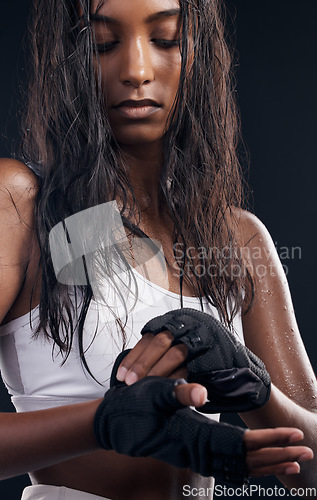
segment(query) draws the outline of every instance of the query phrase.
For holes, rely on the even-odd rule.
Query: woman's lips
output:
[[[134,119],[138,119],[146,117],[150,115],[159,110],[159,108],[157,107],[151,106],[137,107],[133,107],[123,106],[121,107],[115,108],[118,113],[125,117],[126,117]]]
[[[134,101],[130,100],[121,102],[119,105],[113,108],[122,116],[132,119],[141,119],[153,114],[160,109],[160,105],[154,101],[146,99],[148,100]]]

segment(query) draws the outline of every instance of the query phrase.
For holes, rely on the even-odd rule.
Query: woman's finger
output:
[[[186,383],[175,386],[175,394],[179,402],[185,406],[200,406],[204,405],[207,400],[207,392],[206,388],[198,384],[194,383],[189,384]]]
[[[259,469],[269,466],[279,466],[284,463],[289,462],[300,462],[312,459],[314,455],[311,449],[305,446],[287,446],[285,447],[263,448],[259,450],[248,452],[246,456],[246,463],[250,474],[257,473]]]
[[[151,369],[169,349],[173,341],[173,335],[168,331],[164,331],[151,338],[150,342],[146,344],[144,349],[129,368],[124,380],[128,386],[143,378],[148,375]],[[166,375],[164,374],[158,373],[158,375]],[[122,365],[127,368],[126,364]]]
[[[117,372],[116,376],[118,380],[122,382],[124,381],[128,371],[129,371],[133,364],[138,358],[141,354],[146,348],[152,340],[154,336],[149,333],[144,335],[131,351],[129,352],[120,365]]]
[[[177,345],[170,348],[158,361],[150,370],[148,373],[149,376],[162,376],[167,377],[171,376],[179,368],[182,372],[187,374],[187,368],[183,369],[183,367],[179,366],[183,364],[187,357],[188,349],[185,344],[181,344],[183,343]]]
[[[120,365],[117,374],[117,379],[121,381],[125,381],[128,386],[146,376],[161,376],[168,377],[184,362],[187,356],[187,347],[182,344],[175,346],[171,348],[174,337],[169,331],[164,331],[154,336],[146,333],[138,343],[124,359]]]
[[[278,476],[285,475],[300,474],[300,466],[298,462],[287,462],[279,465],[269,466],[258,468],[250,474],[253,477],[260,477],[274,475]]]
[[[299,429],[295,428],[281,427],[277,427],[279,428],[266,429],[246,430],[244,437],[244,441],[245,449],[248,451],[256,450],[264,447],[283,446],[302,440],[304,436],[303,432]]]

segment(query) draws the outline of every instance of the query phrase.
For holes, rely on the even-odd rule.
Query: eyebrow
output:
[[[179,7],[174,9],[170,9],[155,13],[146,18],[145,21],[146,24],[150,24],[160,19],[178,16],[180,15],[180,11]],[[117,19],[106,16],[100,15],[95,13],[90,15],[90,19],[93,21],[110,23],[116,25],[120,25],[121,23]]]

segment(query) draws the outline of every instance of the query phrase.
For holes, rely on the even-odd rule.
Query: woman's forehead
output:
[[[96,13],[102,14],[107,11],[120,12],[129,10],[130,11],[141,12],[145,14],[148,12],[157,11],[157,12],[172,9],[179,8],[180,4],[179,0],[92,0],[91,5],[91,12]]]

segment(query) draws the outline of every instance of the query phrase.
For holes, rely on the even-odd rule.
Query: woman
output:
[[[230,63],[216,2],[189,4],[182,1],[108,0],[104,2],[38,2],[34,28],[34,80],[31,87],[22,156],[25,164],[3,159],[1,166],[1,206],[2,256],[1,304],[3,372],[20,415],[1,415],[2,478],[31,470],[34,483],[67,487],[66,498],[89,498],[182,498],[183,484],[210,486],[210,481],[187,470],[177,469],[151,458],[139,459],[99,450],[92,430],[94,417],[107,383],[103,385],[106,363],[109,371],[123,343],[132,348],[139,338],[141,326],[155,315],[151,306],[130,311],[130,317],[138,310],[139,329],[125,321],[124,307],[113,319],[103,316],[103,304],[91,300],[94,287],[75,280],[75,289],[55,274],[48,237],[58,224],[87,209],[116,200],[132,251],[121,249],[126,261],[132,256],[132,266],[142,269],[143,259],[133,262],[140,237],[159,241],[165,258],[165,273],[149,262],[146,267],[157,291],[169,299],[174,308],[183,304],[217,313],[224,324],[242,331],[238,312],[243,311],[243,333],[247,345],[265,361],[275,386],[266,407],[243,415],[249,427],[278,427],[287,424],[289,429],[247,431],[244,436],[249,474],[282,473],[286,485],[312,484],[312,447],[316,418],[311,403],[317,391],[289,306],[290,298],[268,235],[256,218],[241,210],[239,170],[235,154],[236,124],[229,77]],[[172,347],[169,332],[158,337],[144,336],[122,363],[118,377],[129,385],[145,375],[183,376],[184,348]],[[176,386],[177,399],[183,404],[201,406],[206,395],[203,387],[189,384]],[[108,341],[109,352],[99,352],[103,322],[112,327]],[[295,380],[300,380],[307,389],[299,394],[293,391],[285,370],[293,370]],[[152,287],[141,276],[129,270],[133,285]],[[46,487],[44,498],[55,498],[60,490]],[[221,273],[197,273],[198,265],[206,269],[226,269]],[[281,334],[287,328],[294,334],[288,343]],[[214,249],[211,254],[198,256],[197,248]],[[293,443],[299,445],[271,450],[265,447]],[[33,487],[24,498],[41,498]],[[276,356],[268,355],[266,347],[274,342]],[[32,331],[27,317],[31,308],[33,316]],[[302,446],[302,433],[294,428],[303,429],[307,446]],[[121,329],[124,342],[118,337],[117,326]],[[297,460],[308,462],[300,469]],[[79,354],[85,369],[80,371]],[[104,266],[112,264],[106,255]]]

